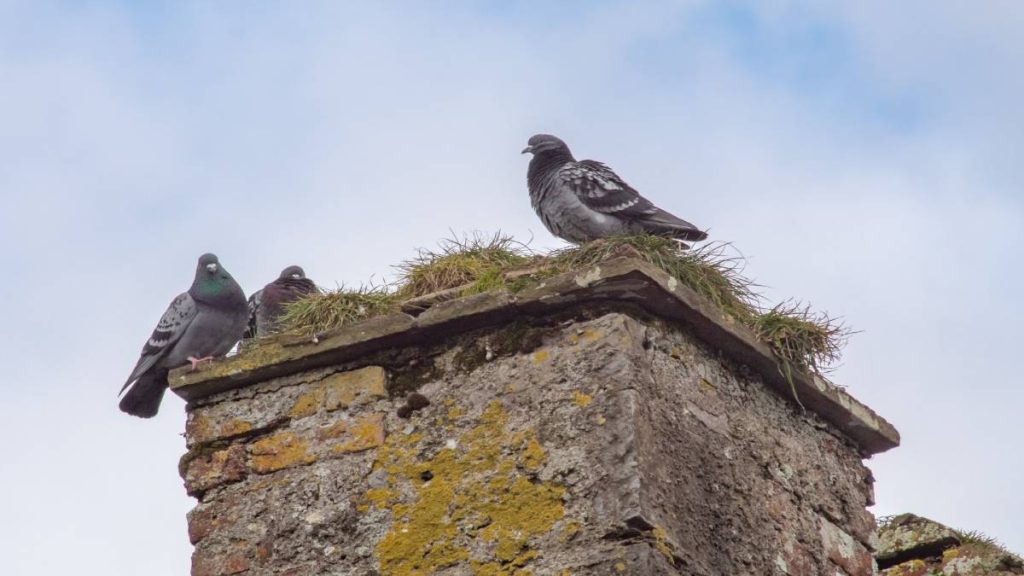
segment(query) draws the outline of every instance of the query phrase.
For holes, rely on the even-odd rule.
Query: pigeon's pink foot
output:
[[[191,363],[191,370],[196,370],[199,365],[203,362],[211,361],[215,358],[213,356],[209,356],[201,358],[196,358],[191,356],[186,359]]]

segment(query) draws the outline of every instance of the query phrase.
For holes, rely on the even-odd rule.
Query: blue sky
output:
[[[189,286],[196,256],[214,250],[249,292],[295,262],[325,286],[386,278],[395,264],[452,231],[510,232],[541,249],[558,245],[531,212],[525,189],[526,158],[518,153],[533,132],[558,133],[579,156],[604,160],[655,202],[738,246],[769,299],[801,298],[859,328],[834,379],[893,422],[904,435],[904,446],[868,462],[876,476],[877,514],[913,511],[959,527],[982,529],[1024,553],[1018,480],[1024,472],[1020,415],[1024,392],[1015,360],[1024,316],[1017,298],[1024,219],[1024,147],[1023,4],[1009,0],[873,2],[675,2],[215,3],[0,2],[0,265],[9,274],[0,291],[6,309],[0,356],[5,367],[0,432],[7,439],[0,483],[11,504],[0,527],[0,548],[15,574],[135,574],[143,561],[153,574],[185,574],[190,552],[183,515],[191,506],[176,472],[182,452],[183,402],[168,396],[157,419],[139,422],[116,411],[116,394],[147,335],[172,297]]]

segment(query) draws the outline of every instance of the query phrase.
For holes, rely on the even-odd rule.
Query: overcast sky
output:
[[[533,132],[563,136],[578,157],[603,160],[656,203],[741,248],[770,299],[796,297],[844,318],[858,330],[834,379],[897,426],[904,445],[867,462],[876,475],[877,514],[912,511],[958,527],[980,529],[1024,553],[1022,385],[1019,366],[1024,163],[1024,2],[935,0],[820,2],[537,2],[61,3],[0,1],[0,261],[4,327],[0,331],[0,439],[0,548],[5,574],[174,575],[187,574],[190,552],[184,514],[192,507],[176,470],[183,446],[184,402],[168,395],[157,418],[145,422],[118,412],[116,395],[146,338],[172,297],[189,286],[198,254],[212,250],[249,292],[294,262],[327,287],[389,277],[392,265],[453,231],[509,232],[539,249],[558,246],[529,208],[521,148]]]

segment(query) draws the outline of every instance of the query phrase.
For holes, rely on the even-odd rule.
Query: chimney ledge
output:
[[[661,319],[681,324],[686,330],[735,361],[751,367],[779,395],[794,403],[794,390],[802,405],[830,423],[856,443],[865,456],[880,453],[899,445],[899,432],[888,422],[840,388],[818,376],[798,370],[792,371],[792,385],[781,373],[772,350],[743,325],[724,314],[710,302],[659,269],[638,258],[616,258],[588,268],[556,276],[514,294],[504,291],[486,293],[434,303],[417,316],[399,313],[376,317],[312,337],[281,336],[265,339],[254,348],[193,370],[183,368],[172,371],[168,378],[171,390],[188,401],[274,378],[344,362],[388,348],[398,348],[432,342],[473,329],[501,326],[523,316],[542,317],[575,309],[584,310],[597,304],[626,312],[639,308]]]

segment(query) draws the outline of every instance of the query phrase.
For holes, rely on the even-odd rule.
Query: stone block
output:
[[[316,460],[316,456],[310,452],[309,440],[291,431],[283,431],[261,439],[249,445],[251,468],[254,473],[264,474],[288,468],[312,463]]]
[[[244,447],[239,445],[233,445],[223,449],[187,455],[187,460],[184,464],[184,479],[187,493],[191,495],[197,495],[217,486],[242,480],[247,473],[245,451]]]
[[[870,576],[876,573],[874,558],[866,548],[853,537],[827,519],[822,518],[820,523],[821,527],[821,539],[827,558],[850,576]]]
[[[310,386],[296,398],[289,412],[290,418],[302,418],[310,416],[322,409],[332,411],[351,406],[367,403],[374,400],[386,397],[387,373],[381,366],[369,366],[360,369],[342,372],[328,376],[318,383]]]

